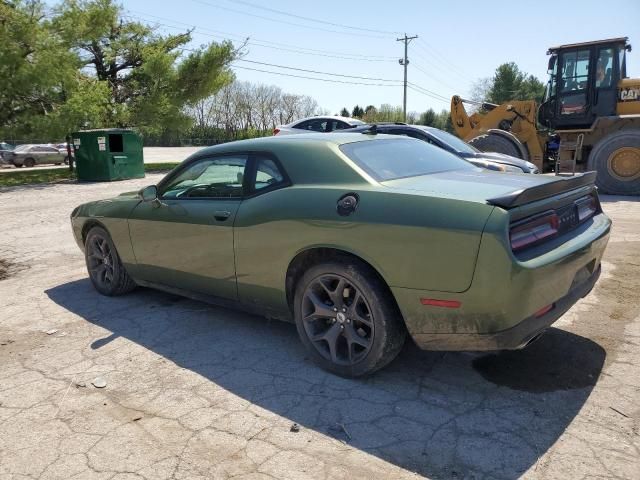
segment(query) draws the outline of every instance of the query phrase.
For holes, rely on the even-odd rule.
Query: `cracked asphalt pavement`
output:
[[[548,479],[640,478],[640,202],[628,198],[603,196],[603,208],[614,220],[612,237],[603,262],[603,276],[592,293],[576,305],[540,339],[524,350],[491,354],[422,352],[409,342],[396,362],[368,379],[346,380],[321,371],[310,362],[292,326],[142,288],[118,299],[97,295],[87,278],[83,257],[72,239],[68,216],[73,207],[83,202],[133,190],[160,180],[157,174],[145,179],[112,183],[41,185],[0,189],[0,479],[296,479],[513,478]],[[97,389],[91,382],[101,376],[107,387]]]

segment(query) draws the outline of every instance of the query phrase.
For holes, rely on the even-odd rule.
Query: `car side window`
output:
[[[316,132],[325,132],[327,131],[327,127],[328,121],[326,120],[318,120],[314,121],[311,121],[309,125],[308,130]]]
[[[252,187],[253,191],[259,191],[274,186],[280,185],[285,182],[285,178],[282,172],[274,160],[266,157],[256,157],[256,176],[255,181]]]
[[[210,198],[241,198],[244,192],[243,184],[248,155],[230,155],[214,158],[202,159],[192,164],[181,172],[163,188],[162,198],[167,199]]]
[[[300,123],[293,128],[299,129],[316,132],[325,132],[327,128],[328,121],[325,119],[317,119],[313,120],[310,120]]]

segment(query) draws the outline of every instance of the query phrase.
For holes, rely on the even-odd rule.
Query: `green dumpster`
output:
[[[134,131],[126,129],[99,129],[80,131],[72,133],[72,138],[78,179],[82,181],[110,181],[144,177],[144,166],[142,140]]]

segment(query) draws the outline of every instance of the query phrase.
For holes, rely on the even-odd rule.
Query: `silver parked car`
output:
[[[68,163],[68,158],[66,152],[61,153],[57,148],[51,146],[41,145],[31,145],[30,144],[17,146],[12,152],[5,152],[4,159],[7,163],[11,163],[17,167],[32,167],[39,164],[54,164],[59,165],[63,163]]]
[[[284,125],[280,125],[273,130],[273,135],[280,135],[301,133],[320,132],[328,133],[337,130],[342,130],[365,124],[360,120],[348,117],[334,116],[316,116],[301,119]]]

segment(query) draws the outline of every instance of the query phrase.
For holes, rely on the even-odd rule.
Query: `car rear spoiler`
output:
[[[489,204],[508,209],[516,207],[539,200],[582,187],[595,184],[596,172],[592,171],[570,176],[557,176],[555,181],[524,189],[514,191],[506,195],[486,200]]]

